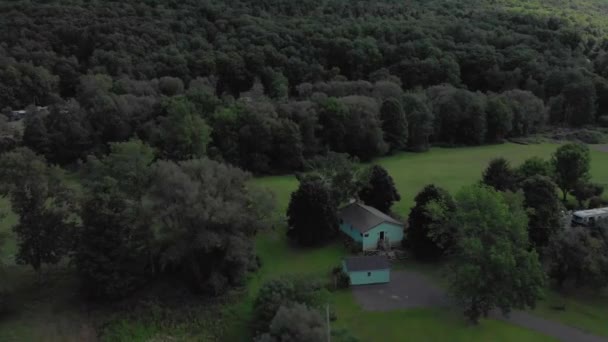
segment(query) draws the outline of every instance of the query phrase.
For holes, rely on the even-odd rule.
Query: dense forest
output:
[[[28,108],[22,133],[0,117],[3,151],[21,143],[55,163],[65,165],[109,151],[109,143],[138,138],[154,147],[162,159],[179,160],[205,156],[260,174],[301,170],[307,159],[331,151],[347,153],[364,161],[398,150],[424,151],[431,145],[479,145],[532,134],[547,126],[579,126],[608,123],[608,41],[604,27],[586,14],[574,15],[563,2],[525,5],[538,8],[531,12],[514,1],[345,1],[341,0],[193,1],[137,1],[102,2],[66,1],[3,2],[0,6],[0,39],[0,105],[4,113]],[[606,8],[594,7],[584,13],[601,12]],[[47,106],[47,111],[36,111],[34,106]]]

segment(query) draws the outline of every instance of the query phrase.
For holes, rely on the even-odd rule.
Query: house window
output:
[[[370,234],[365,234],[365,237],[368,237],[369,235]]]
[[[344,223],[343,219],[340,219],[340,224],[343,224]]]
[[[367,275],[368,277],[371,276],[371,272],[368,272]]]

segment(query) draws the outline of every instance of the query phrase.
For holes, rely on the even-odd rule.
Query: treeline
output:
[[[307,160],[331,151],[350,154],[364,161],[399,150],[425,151],[431,144],[466,145],[500,142],[509,137],[521,137],[538,131],[548,122],[543,101],[529,91],[511,90],[495,94],[486,94],[446,85],[433,86],[423,91],[405,93],[398,84],[390,81],[336,81],[300,84],[297,97],[276,101],[264,95],[262,85],[257,83],[237,100],[232,98],[219,99],[214,92],[213,79],[195,79],[186,90],[179,79],[169,78],[149,82],[121,80],[114,82],[107,76],[98,75],[82,77],[76,98],[50,107],[49,113],[34,111],[26,117],[22,143],[53,162],[65,165],[82,160],[87,154],[107,154],[109,142],[127,140],[134,135],[156,148],[163,159],[182,160],[206,156],[258,173],[300,171]]]
[[[403,3],[388,1],[367,3],[311,0],[295,3],[276,1],[179,1],[129,1],[96,3],[81,1],[12,2],[0,5],[0,24],[11,29],[0,32],[0,106],[6,111],[34,105],[51,105],[49,116],[28,115],[23,141],[27,146],[56,163],[69,164],[90,154],[108,153],[109,143],[136,137],[158,149],[163,158],[178,160],[205,155],[261,174],[301,169],[302,161],[328,151],[345,152],[365,160],[399,149],[424,150],[431,144],[460,145],[480,144],[533,133],[545,124],[578,126],[608,121],[608,46],[602,26],[577,18],[512,10],[510,1],[497,6],[488,2],[471,0],[457,3],[434,1]],[[2,134],[4,150],[17,146],[11,134]]]

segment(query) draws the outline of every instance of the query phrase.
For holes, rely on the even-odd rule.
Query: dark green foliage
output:
[[[491,310],[496,308],[507,314],[513,309],[533,308],[543,289],[545,277],[536,251],[529,249],[527,226],[528,220],[522,204],[524,198],[518,194],[499,192],[491,188],[482,186],[474,186],[461,190],[456,197],[456,209],[451,223],[458,228],[454,257],[449,273],[450,291],[462,306],[466,317],[475,322],[488,315]]]
[[[122,2],[120,8],[109,8],[98,2],[47,2],[7,3],[0,21],[9,29],[2,37],[3,47],[0,53],[0,109],[23,109],[32,105],[50,106],[51,116],[27,119],[24,144],[53,162],[71,164],[89,154],[106,153],[110,142],[121,142],[136,137],[159,149],[159,157],[177,160],[206,155],[261,175],[301,170],[303,160],[331,151],[350,154],[365,161],[399,150],[425,151],[432,145],[477,145],[537,133],[550,117],[552,124],[575,126],[592,124],[608,114],[608,59],[601,27],[586,7],[571,9],[554,2],[541,8],[538,3],[528,4],[525,16],[508,2],[448,3],[440,1],[352,3],[339,0],[308,0],[302,3],[237,3],[214,0],[202,2]],[[0,149],[12,149],[19,139],[0,140]],[[166,107],[176,99],[187,99],[177,108]],[[545,13],[557,13],[548,20]],[[324,8],[322,15],[312,9]]]
[[[592,183],[584,181],[579,181],[570,192],[576,199],[580,208],[585,208],[584,202],[594,197],[601,197],[604,189],[602,185]]]
[[[487,185],[492,187],[498,191],[515,191],[517,184],[517,176],[515,172],[511,167],[509,162],[503,158],[496,158],[491,161],[482,176],[482,182]]]
[[[194,290],[217,294],[227,291],[232,286],[242,284],[249,270],[255,268],[255,259],[253,253],[253,236],[264,223],[263,218],[269,216],[260,208],[272,208],[251,199],[260,197],[252,196],[253,189],[248,190],[247,183],[249,175],[237,168],[206,159],[195,159],[178,163],[159,161],[154,165],[150,187],[143,202],[145,216],[154,222],[152,229],[162,271],[179,271]]]
[[[438,141],[450,145],[477,145],[483,143],[486,138],[487,126],[485,108],[485,98],[483,95],[452,87],[448,85],[430,87],[427,91],[427,95],[432,104],[432,109],[435,119],[435,136]]]
[[[76,250],[74,259],[84,290],[89,297],[100,299],[114,299],[124,297],[143,284],[149,271],[149,238],[139,216],[140,201],[134,201],[118,185],[115,179],[107,177],[99,181],[93,186],[83,204],[81,215],[82,221],[82,226],[79,230]]]
[[[270,330],[271,322],[280,307],[291,305],[295,303],[305,304],[311,307],[318,307],[323,303],[326,293],[318,283],[303,279],[280,278],[271,280],[264,283],[260,289],[254,302],[253,310],[252,330],[255,335],[260,335]]]
[[[455,231],[446,220],[455,209],[455,205],[453,200],[448,191],[431,184],[426,186],[419,192],[415,198],[415,205],[411,210],[408,219],[408,226],[405,232],[406,236],[404,242],[409,250],[413,253],[415,257],[422,259],[437,259],[446,253],[453,243]],[[444,215],[439,215],[438,209]]]
[[[201,157],[206,154],[206,150],[210,140],[211,129],[196,111],[196,107],[185,97],[175,97],[166,101],[163,105],[166,112],[167,116],[160,119],[160,129],[156,144],[160,149],[163,157],[174,160],[182,160]]]
[[[346,118],[343,123],[344,135],[343,139],[341,143],[344,144],[344,150],[335,150],[338,152],[346,152],[365,161],[369,160],[375,156],[382,155],[387,152],[388,147],[383,139],[382,124],[380,120],[379,108],[375,100],[369,97],[359,96],[349,96],[338,99],[338,103],[340,103],[346,111]]]
[[[149,222],[142,212],[141,198],[150,185],[151,171],[150,166],[155,158],[151,148],[140,141],[135,140],[130,142],[112,144],[110,154],[100,160],[90,155],[83,169],[84,184],[86,188],[86,195],[81,212],[82,223],[79,230],[74,259],[85,293],[92,298],[101,299],[117,299],[125,296],[143,284],[147,277],[151,275],[150,264],[152,236],[149,227]]]
[[[36,114],[27,120],[23,138],[25,145],[38,153],[45,155],[48,160],[55,163],[64,164],[83,158],[93,145],[91,134],[91,129],[85,113],[76,100],[72,100],[64,104],[52,106],[48,115],[42,114]]]
[[[525,180],[522,184],[522,188],[524,195],[524,204],[527,210],[529,221],[528,227],[529,239],[533,246],[540,252],[542,248],[546,247],[552,237],[560,231],[562,226],[562,218],[564,209],[558,198],[557,191],[557,186],[547,177],[540,175],[535,175]]]
[[[404,103],[403,107],[408,119],[409,133],[409,141],[408,145],[410,149],[419,152],[428,150],[430,146],[430,137],[433,133],[433,126],[434,116],[426,102],[426,98],[424,94],[413,94],[409,93],[404,96],[403,103]]]
[[[382,167],[378,165],[373,165],[366,173],[364,177],[362,187],[358,194],[360,199],[366,204],[371,206],[388,214],[393,203],[399,201],[401,198],[396,188],[393,180],[389,173]]]
[[[303,304],[295,303],[288,306],[281,306],[276,313],[270,324],[269,332],[264,334],[256,339],[257,342],[312,342],[321,341],[326,338],[327,324],[319,311],[310,308]]]
[[[332,187],[327,181],[317,176],[303,178],[297,190],[292,193],[287,213],[289,230],[288,235],[300,244],[308,246],[323,243],[334,237],[337,231],[338,220],[337,217],[337,204],[335,199],[332,194]]]
[[[8,309],[8,305],[9,301],[8,300],[10,295],[9,293],[10,291],[5,272],[4,265],[0,261],[0,315],[4,314]],[[5,234],[0,234],[0,252],[2,252],[6,238]],[[4,217],[4,214],[0,212],[0,221],[1,223]]]
[[[350,276],[346,273],[341,265],[336,267],[332,270],[332,275],[336,290],[337,289],[344,289],[349,288],[351,284],[350,281]]]
[[[512,131],[513,119],[513,113],[506,100],[502,97],[493,96],[489,98],[486,106],[487,120],[487,142],[500,142]]]
[[[310,172],[304,176],[300,175],[297,177],[301,180],[305,177],[320,177],[331,186],[332,197],[339,206],[347,202],[355,196],[358,192],[361,184],[360,180],[361,176],[357,164],[359,159],[350,157],[346,154],[340,153],[330,152],[325,155],[313,158],[306,163],[306,170]]]
[[[382,128],[384,132],[384,139],[388,143],[390,151],[396,151],[405,149],[408,141],[408,124],[407,117],[399,100],[395,98],[389,98],[383,102],[380,111],[380,117],[382,121]]]
[[[566,199],[567,193],[572,190],[578,183],[587,181],[589,177],[590,163],[590,155],[589,148],[585,145],[572,143],[568,143],[559,147],[554,154],[552,158],[552,163],[554,170],[556,183],[562,191],[564,202]]]
[[[13,228],[17,241],[18,248],[15,262],[32,266],[38,272],[43,264],[56,264],[66,255],[70,248],[75,223],[73,219],[73,193],[64,183],[64,174],[61,169],[48,166],[44,158],[25,148],[21,148],[3,154],[0,159],[0,179],[2,183],[2,194],[10,198],[12,210],[19,216],[19,221]]]
[[[556,283],[560,287],[571,285],[577,287],[591,287],[600,289],[608,285],[608,242],[605,235],[599,234],[595,234],[587,227],[571,227],[573,228],[563,229],[560,234],[553,239],[548,247],[549,271],[549,275]]]
[[[552,179],[553,172],[551,163],[539,157],[532,157],[527,159],[518,167],[516,171],[520,179],[524,180],[530,177],[537,176],[544,176]]]

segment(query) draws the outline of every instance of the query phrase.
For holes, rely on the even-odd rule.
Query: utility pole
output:
[[[329,304],[327,304],[326,307],[326,313],[327,331],[327,342],[331,342],[331,336],[330,321]]]

